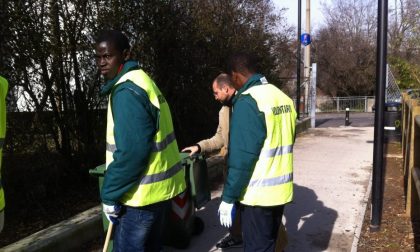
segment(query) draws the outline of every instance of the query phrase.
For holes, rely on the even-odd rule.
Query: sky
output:
[[[322,13],[322,7],[321,2],[330,6],[333,0],[310,0],[311,8],[311,31],[318,29],[321,25],[325,24],[325,19]],[[298,12],[297,14],[298,6],[298,0],[272,0],[276,7],[280,9],[281,8],[287,8],[286,12],[286,16],[289,24],[291,24],[297,27],[298,17]],[[306,0],[301,0],[301,12],[302,10],[301,16],[302,18],[301,23],[302,33],[305,32],[306,22]],[[396,0],[388,0],[388,6],[389,10],[393,10],[397,2]]]
[[[274,4],[279,8],[287,8],[286,12],[286,16],[289,24],[291,24],[297,27],[298,23],[298,0],[273,0]],[[324,17],[321,11],[321,3],[331,4],[331,0],[310,0],[311,14],[311,29],[313,30],[319,28],[324,22]],[[307,0],[301,0],[301,27],[303,31],[305,31],[306,21],[306,4]]]

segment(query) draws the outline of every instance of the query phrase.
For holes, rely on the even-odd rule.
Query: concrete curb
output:
[[[358,225],[355,231],[352,245],[351,252],[357,252],[358,250],[358,243],[360,238],[362,227],[363,227],[364,219],[366,213],[367,205],[369,201],[369,198],[371,194],[372,182],[372,177],[369,181],[369,182],[365,196],[363,200],[363,210],[360,215],[358,221]],[[371,174],[372,176],[372,171]]]
[[[101,207],[97,206],[92,208],[73,217],[31,235],[21,240],[0,249],[0,251],[7,252],[18,252],[47,251],[73,251],[78,248],[84,243],[92,240],[103,234],[101,211]]]

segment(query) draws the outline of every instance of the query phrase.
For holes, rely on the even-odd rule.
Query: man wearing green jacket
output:
[[[230,227],[235,210],[235,202],[240,202],[241,219],[243,235],[244,251],[275,251],[276,240],[284,209],[284,205],[292,201],[293,195],[293,156],[292,152],[295,135],[296,112],[292,100],[275,86],[268,83],[264,76],[256,73],[255,60],[249,54],[239,53],[232,56],[228,63],[227,73],[231,75],[233,83],[237,93],[233,100],[233,109],[230,127],[228,167],[228,175],[225,183],[219,210],[220,221],[223,226]]]
[[[170,110],[166,100],[152,79],[142,70],[137,62],[129,60],[130,52],[130,47],[127,37],[119,31],[109,30],[101,33],[96,39],[96,63],[106,82],[100,93],[109,97],[107,118],[106,155],[106,171],[102,188],[101,195],[103,210],[109,220],[116,226],[114,234],[114,251],[161,251],[162,246],[161,242],[165,215],[170,206],[170,200],[186,189],[185,178],[185,172],[181,164],[177,143],[174,132]]]

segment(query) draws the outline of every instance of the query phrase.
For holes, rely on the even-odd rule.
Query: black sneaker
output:
[[[230,235],[226,236],[228,237],[223,238],[220,242],[216,244],[216,247],[220,249],[224,249],[233,248],[242,247],[242,243],[243,244],[242,240],[236,239]]]

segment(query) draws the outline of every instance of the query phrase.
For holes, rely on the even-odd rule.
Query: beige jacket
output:
[[[229,138],[229,128],[230,114],[231,108],[227,106],[223,106],[219,112],[219,123],[216,132],[214,136],[208,139],[203,140],[197,143],[201,149],[201,153],[207,154],[215,151],[220,149],[220,155],[227,157],[227,150]]]

